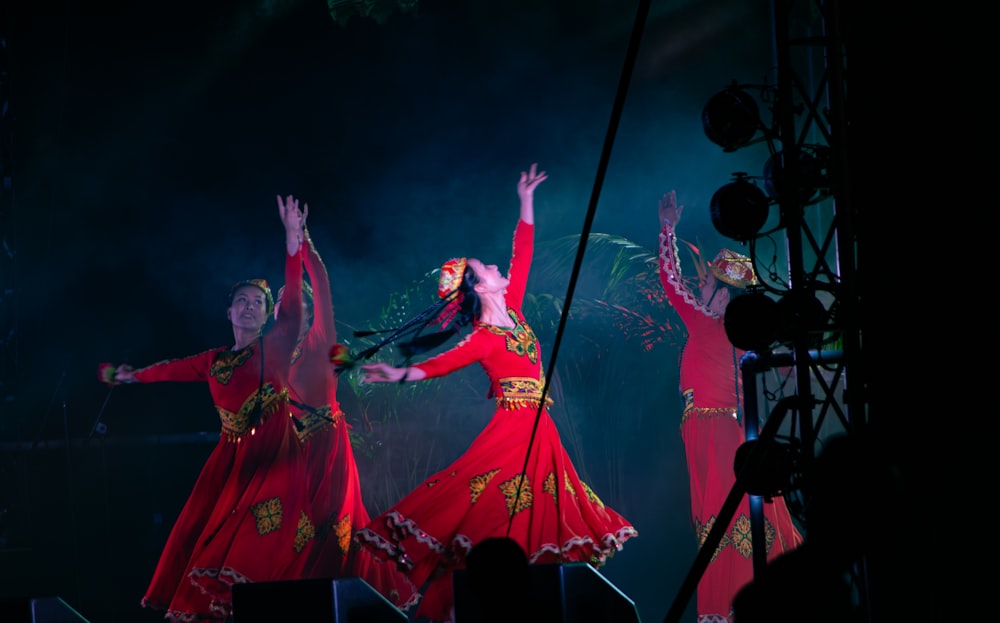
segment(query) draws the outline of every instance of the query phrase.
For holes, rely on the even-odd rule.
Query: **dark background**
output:
[[[390,294],[421,286],[424,275],[452,255],[470,255],[505,266],[517,217],[517,175],[534,161],[551,176],[536,190],[537,237],[541,247],[581,232],[593,207],[592,229],[656,250],[656,201],[672,188],[685,208],[682,236],[711,253],[730,242],[713,230],[708,209],[712,194],[738,170],[759,176],[768,152],[758,144],[728,155],[705,138],[699,117],[706,100],[732,81],[760,83],[774,80],[774,46],[769,3],[737,0],[668,0],[652,2],[611,151],[604,153],[638,5],[615,0],[477,1],[422,0],[413,14],[394,12],[382,23],[358,16],[338,25],[322,0],[35,3],[18,0],[7,11],[8,164],[12,182],[5,220],[4,319],[17,327],[7,340],[0,440],[4,442],[0,597],[60,595],[95,623],[159,620],[137,607],[167,533],[216,437],[218,425],[205,388],[177,385],[107,388],[96,381],[100,361],[143,365],[229,343],[231,335],[224,311],[231,282],[260,275],[280,286],[284,243],[274,196],[293,193],[309,204],[309,229],[330,271],[339,330],[344,338],[385,318]],[[646,350],[598,317],[582,315],[568,322],[556,366],[564,381],[554,414],[577,466],[605,502],[630,519],[641,532],[601,572],[636,603],[643,621],[662,620],[694,559],[677,394],[678,332]],[[447,394],[374,396],[342,382],[340,396],[363,445],[356,446],[369,510],[374,515],[462,450],[490,414],[481,372],[473,370],[442,387]],[[565,252],[528,284],[533,293],[597,298],[609,275],[599,256],[575,279]],[[551,360],[555,322],[539,328]]]

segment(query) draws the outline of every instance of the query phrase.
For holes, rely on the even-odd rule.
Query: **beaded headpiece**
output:
[[[731,286],[744,289],[758,283],[750,258],[728,249],[722,249],[710,264],[710,269],[717,279]]]
[[[462,282],[467,265],[467,258],[462,257],[460,258],[453,258],[444,263],[441,267],[438,284],[438,296],[443,299],[448,297],[451,293],[458,289]]]
[[[272,314],[274,307],[274,301],[270,287],[266,279],[252,279],[235,282],[229,292],[229,300],[231,304],[237,290],[244,286],[253,286],[258,288],[264,292],[267,302],[267,313]]]
[[[438,283],[438,295],[441,300],[449,300],[440,313],[436,322],[446,328],[460,308],[465,295],[459,289],[462,283],[467,265],[467,257],[453,258],[444,263],[441,268]]]

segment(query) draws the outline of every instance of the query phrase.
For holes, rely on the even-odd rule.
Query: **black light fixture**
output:
[[[792,489],[793,475],[796,469],[795,453],[791,445],[770,439],[757,438],[744,443],[737,448],[734,459],[734,471],[737,477],[741,477],[747,493],[769,499],[786,494]]]
[[[778,337],[779,329],[778,324],[779,316],[776,312],[777,303],[762,292],[752,289],[746,293],[735,297],[730,300],[725,310],[723,323],[727,337],[734,346],[745,351],[766,351]]]
[[[710,205],[712,223],[720,234],[744,243],[754,238],[768,218],[769,199],[762,190],[749,180],[746,173],[735,172],[733,181],[719,188],[712,197]]]
[[[826,150],[811,151],[805,147],[797,150],[798,156],[796,164],[785,162],[786,156],[784,151],[777,151],[766,161],[763,171],[764,187],[770,197],[774,198],[785,197],[806,205],[816,197],[820,189],[828,187],[827,177],[825,173],[827,156]],[[793,179],[792,185],[788,184],[787,179]],[[792,175],[787,175],[790,170]]]
[[[790,343],[798,341],[810,342],[812,346],[818,348],[823,337],[827,322],[827,313],[821,301],[817,298],[813,289],[808,287],[804,289],[798,288],[792,289],[782,295],[776,304],[775,311],[778,318],[778,333],[776,337],[777,341],[784,343]]]
[[[705,134],[709,140],[722,147],[724,152],[732,152],[750,143],[760,127],[760,117],[757,105],[753,98],[744,91],[735,83],[710,98],[703,108],[702,115],[702,123]]]

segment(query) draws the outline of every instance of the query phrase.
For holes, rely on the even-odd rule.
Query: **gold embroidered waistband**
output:
[[[706,408],[694,406],[694,390],[689,388],[682,391],[682,396],[684,403],[684,408],[680,424],[682,425],[686,422],[688,418],[693,416],[699,419],[704,419],[723,416],[730,416],[737,420],[737,408],[721,407]]]
[[[737,418],[736,409],[729,407],[698,407],[694,406],[694,389],[686,389],[681,392],[681,397],[684,398],[684,412],[681,416],[681,425],[682,427],[689,417],[695,417],[701,420],[714,417],[719,417],[727,415],[735,419]]]
[[[496,397],[497,406],[509,410],[531,407],[537,408],[541,402],[543,383],[537,379],[526,377],[507,377],[499,380],[501,394]],[[544,406],[548,407],[553,404],[552,398],[546,394]]]
[[[683,425],[689,417],[696,417],[699,419],[705,419],[713,417],[730,416],[735,419],[737,418],[737,413],[735,409],[729,408],[691,408],[685,410],[682,415],[681,424]]]
[[[217,407],[222,426],[221,436],[228,441],[233,442],[239,441],[246,433],[252,433],[254,428],[276,413],[285,404],[287,396],[287,389],[276,392],[272,384],[268,383],[260,391],[256,392],[246,399],[238,412],[229,411],[221,407]],[[257,416],[259,404],[259,419]]]
[[[344,418],[344,414],[342,410],[338,409],[336,413],[332,413],[332,407],[328,404],[320,407],[314,410],[306,411],[298,417],[298,423],[296,427],[296,432],[297,436],[301,442],[305,442],[316,434],[323,430],[336,427],[339,422]]]

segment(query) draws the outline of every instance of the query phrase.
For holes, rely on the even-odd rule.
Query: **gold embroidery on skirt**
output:
[[[526,476],[520,474],[502,483],[500,487],[507,501],[508,513],[511,515],[531,507],[533,499],[530,481]]]
[[[335,525],[334,530],[340,550],[345,556],[348,552],[351,544],[352,534],[352,526],[351,515],[348,513],[339,521]]]
[[[301,553],[316,534],[315,526],[308,517],[305,512],[300,512],[300,516],[296,531],[293,548],[296,553]]]
[[[495,469],[488,472],[476,476],[471,479],[469,484],[471,497],[470,495],[470,503],[475,503],[490,481],[500,470],[499,469]]]
[[[256,524],[259,535],[265,535],[277,529],[281,526],[283,512],[280,498],[274,497],[252,506],[251,511],[256,520]]]
[[[712,557],[713,562],[724,549],[731,547],[741,556],[747,560],[751,559],[753,554],[750,518],[746,514],[741,514],[733,520],[731,529],[724,533]],[[699,547],[703,546],[709,534],[716,523],[716,516],[710,516],[704,525],[696,520],[696,529]],[[775,526],[764,516],[765,532],[764,542],[766,553],[770,552],[777,537]]]

